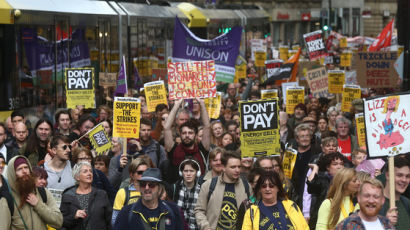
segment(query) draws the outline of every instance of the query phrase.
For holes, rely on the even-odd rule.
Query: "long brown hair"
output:
[[[342,202],[345,195],[344,193],[347,189],[349,182],[353,180],[356,175],[356,171],[352,168],[343,168],[345,169],[340,169],[334,177],[332,181],[328,192],[327,199],[331,200],[330,211],[328,221],[328,229],[334,229],[339,219],[340,215]]]
[[[273,171],[268,171],[264,170],[261,174],[259,178],[255,187],[255,192],[256,196],[258,199],[262,199],[261,194],[261,190],[262,186],[265,182],[267,180],[278,188],[277,199],[280,200],[287,200],[287,196],[284,190],[282,181],[280,179],[279,174]]]

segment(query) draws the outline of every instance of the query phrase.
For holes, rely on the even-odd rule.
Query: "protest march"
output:
[[[172,43],[173,49],[162,66],[154,65],[150,59],[133,59],[125,55],[118,58],[119,68],[115,71],[97,72],[94,64],[84,67],[66,66],[58,77],[65,87],[56,89],[58,100],[66,105],[53,111],[42,109],[31,112],[22,109],[11,110],[0,124],[0,229],[153,229],[157,230],[306,229],[387,229],[408,230],[410,224],[410,92],[403,90],[403,71],[398,71],[401,52],[399,45],[380,41],[393,38],[384,36],[391,28],[387,25],[373,43],[358,43],[336,32],[318,30],[300,35],[301,44],[282,44],[276,48],[266,39],[253,39],[246,41],[250,49],[244,52],[240,47],[243,27],[234,27],[212,39],[202,39],[195,34],[176,16]],[[96,97],[96,93],[103,93],[103,97]]]

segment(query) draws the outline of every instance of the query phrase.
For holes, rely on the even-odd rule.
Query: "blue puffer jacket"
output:
[[[123,207],[123,208],[118,215],[114,227],[115,230],[139,230],[143,229],[150,230],[152,229],[150,225],[147,221],[143,214],[139,211],[142,210],[142,199],[139,199],[136,203]],[[160,200],[158,206],[161,211],[157,225],[157,230],[179,230],[184,229],[183,220],[178,207],[174,203]]]

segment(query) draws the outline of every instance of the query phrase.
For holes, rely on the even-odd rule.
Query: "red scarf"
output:
[[[205,173],[205,165],[203,159],[199,150],[198,144],[194,144],[194,148],[190,149],[182,144],[179,144],[175,149],[173,155],[173,160],[172,158],[173,165],[178,166],[180,165],[183,160],[188,159],[193,159],[198,162],[201,168],[201,173],[202,175],[204,171]]]

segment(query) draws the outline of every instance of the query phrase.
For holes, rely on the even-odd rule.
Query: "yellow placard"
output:
[[[204,102],[208,113],[210,118],[214,119],[218,119],[220,115],[221,103],[222,93],[218,91],[216,97],[210,98],[204,98]]]
[[[242,63],[241,65],[236,65],[235,68],[235,74],[234,83],[238,83],[240,79],[242,79],[246,78],[246,63]]]
[[[347,38],[345,37],[343,37],[339,39],[339,47],[342,48],[347,48]]]
[[[365,123],[363,113],[360,113],[355,115],[356,127],[356,132],[358,140],[358,143],[359,147],[365,147],[366,145],[366,134]]]
[[[78,105],[82,105],[86,108],[95,108],[95,103],[94,80],[94,68],[66,68],[64,72],[65,72],[65,78],[66,98],[67,108],[74,108]]]
[[[111,142],[104,128],[100,123],[89,132],[89,139],[91,143],[96,151],[99,156],[111,148],[112,146]]]
[[[404,46],[402,45],[398,45],[398,51],[397,49],[398,55],[397,54],[398,58],[404,50]]]
[[[135,138],[139,138],[140,120],[141,108],[141,104],[139,99],[127,97],[115,97],[114,101],[113,126],[113,137]]]
[[[297,104],[304,103],[304,87],[297,86],[299,87],[291,87],[287,88],[286,93],[286,110],[287,114],[294,114],[294,110]]]
[[[287,148],[284,154],[282,164],[283,169],[285,177],[291,180],[293,172],[297,156],[297,151],[293,149]]]
[[[347,52],[340,54],[340,66],[343,67],[350,67],[351,65],[352,53],[348,52]]]
[[[289,48],[286,46],[280,46],[279,49],[279,58],[283,60],[283,61],[287,61],[289,57]]]
[[[342,93],[343,91],[343,86],[345,82],[345,73],[344,71],[336,70],[331,70],[333,71],[328,71],[328,81],[329,93],[333,93],[335,94]]]
[[[267,99],[274,98],[278,97],[278,90],[276,89],[270,89],[266,90],[261,90],[261,99]]]
[[[361,97],[361,91],[360,86],[354,85],[344,85],[343,88],[342,97],[342,101],[341,110],[344,112],[350,112],[351,104],[352,101],[356,99],[360,99]]]
[[[241,142],[241,149],[242,157],[252,157],[276,155],[280,155],[280,144],[279,123],[278,112],[279,114],[278,98],[268,99],[253,101],[239,101],[240,121],[240,126],[241,134],[240,138]]]
[[[167,106],[167,97],[164,82],[162,81],[156,81],[154,82],[145,83],[144,85],[144,89],[147,105],[148,112],[154,112],[158,104],[166,104]]]
[[[266,56],[266,52],[258,50],[256,50],[254,55],[255,57],[255,66],[258,67],[265,67]]]

